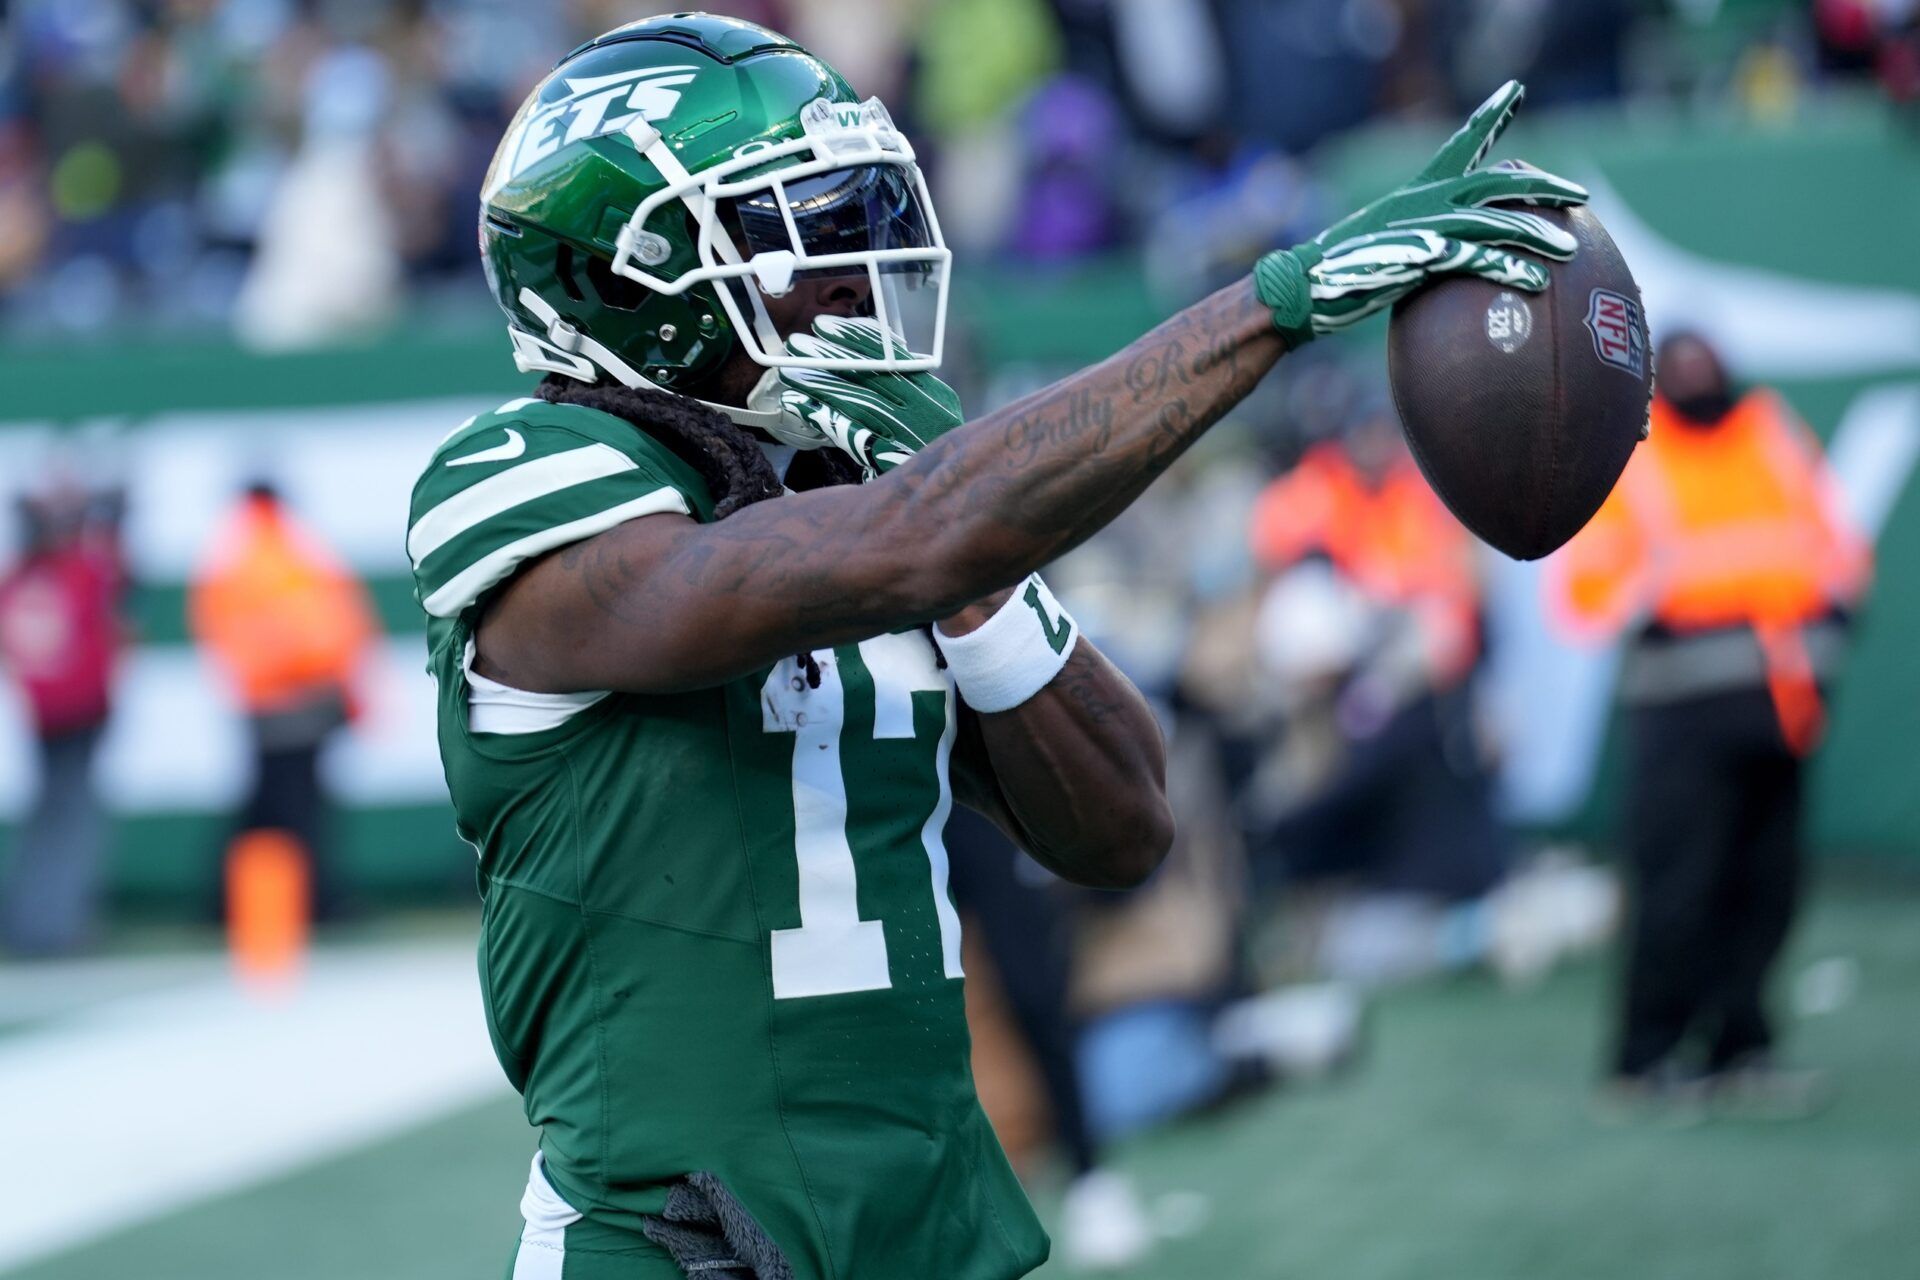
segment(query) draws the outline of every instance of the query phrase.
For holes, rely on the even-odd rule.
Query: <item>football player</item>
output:
[[[1129,886],[1151,873],[1171,839],[1159,730],[1140,696],[1093,647],[1034,572],[1111,520],[1294,346],[1365,317],[1436,275],[1469,274],[1534,291],[1548,278],[1533,256],[1566,257],[1572,238],[1514,203],[1573,205],[1585,194],[1557,177],[1477,168],[1521,97],[1517,84],[1499,91],[1413,182],[1178,315],[1105,362],[966,425],[938,366],[950,262],[913,150],[883,109],[789,39],[739,21],[681,13],[621,27],[571,52],[532,93],[503,139],[483,189],[480,246],[521,369],[545,374],[535,393],[468,422],[439,446],[414,488],[408,543],[438,687],[440,747],[461,833],[479,852],[482,990],[496,1053],[540,1134],[514,1276],[636,1280],[696,1275],[1004,1280],[1041,1264],[1049,1245],[979,1108],[969,1070],[958,923],[949,900],[942,829],[955,801],[980,809],[1062,877],[1090,886]]]

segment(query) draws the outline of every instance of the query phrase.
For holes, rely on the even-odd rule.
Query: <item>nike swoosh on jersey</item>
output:
[[[506,428],[507,440],[498,446],[448,461],[443,465],[451,467],[510,460],[520,456],[526,451],[526,443],[521,433],[514,429]]]

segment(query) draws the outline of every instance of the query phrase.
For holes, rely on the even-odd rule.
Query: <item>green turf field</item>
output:
[[[1510,996],[1479,980],[1399,992],[1380,1004],[1371,1056],[1353,1080],[1310,1093],[1276,1094],[1132,1145],[1122,1156],[1148,1200],[1187,1223],[1136,1276],[1176,1280],[1796,1280],[1912,1280],[1920,1268],[1920,886],[1849,882],[1823,890],[1795,949],[1795,969],[1826,956],[1858,961],[1860,985],[1852,1001],[1797,1026],[1793,1056],[1838,1072],[1842,1097],[1823,1118],[1795,1125],[1721,1124],[1688,1130],[1602,1128],[1584,1109],[1604,975],[1598,965],[1566,972],[1535,993]],[[515,1207],[533,1141],[505,1098],[293,1174],[127,1230],[11,1274],[19,1280],[489,1280],[503,1273],[517,1226]]]

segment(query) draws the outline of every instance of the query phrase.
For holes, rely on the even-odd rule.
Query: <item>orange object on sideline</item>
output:
[[[1818,738],[1825,717],[1802,629],[1860,595],[1871,571],[1871,548],[1841,513],[1832,479],[1813,436],[1778,396],[1759,390],[1745,396],[1717,426],[1699,427],[1685,423],[1658,395],[1651,409],[1651,431],[1593,521],[1548,563],[1556,621],[1573,634],[1608,636],[1645,617],[1679,634],[1744,626],[1753,628],[1766,660],[1769,687],[1787,741],[1804,754]]]
[[[1325,442],[1309,449],[1293,469],[1270,484],[1255,502],[1250,533],[1252,552],[1263,567],[1278,572],[1313,552],[1325,553],[1337,570],[1373,600],[1412,611],[1420,622],[1434,670],[1448,680],[1463,676],[1477,657],[1479,596],[1470,537],[1433,493],[1410,455],[1402,452],[1377,480],[1370,481],[1341,445]]]
[[[1754,628],[1766,661],[1769,693],[1785,740],[1791,751],[1800,756],[1809,755],[1825,734],[1826,712],[1815,671],[1800,628],[1760,622]]]
[[[316,690],[352,688],[355,674],[376,626],[364,588],[345,566],[297,524],[274,498],[248,497],[223,528],[191,589],[190,614],[193,632],[215,654],[231,676],[248,711],[255,714],[287,709],[311,697]]]
[[[230,846],[226,861],[229,948],[237,970],[245,979],[270,981],[285,979],[298,970],[306,952],[311,926],[311,877],[308,856],[297,839],[288,832],[274,828],[242,832]]]

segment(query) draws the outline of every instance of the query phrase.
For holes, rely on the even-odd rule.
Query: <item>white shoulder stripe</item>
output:
[[[408,533],[407,549],[416,570],[426,556],[467,529],[523,503],[586,482],[637,469],[637,463],[606,443],[597,443],[541,457],[494,474],[453,495],[421,516]]]
[[[683,494],[665,485],[648,494],[587,517],[540,531],[499,547],[443,584],[423,600],[423,607],[430,616],[455,617],[483,593],[509,575],[522,562],[562,546],[588,538],[624,522],[647,515],[665,513],[691,514]]]

